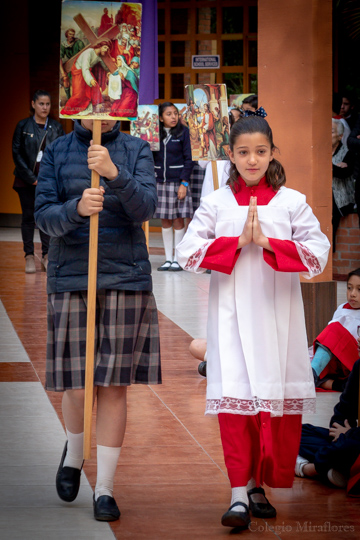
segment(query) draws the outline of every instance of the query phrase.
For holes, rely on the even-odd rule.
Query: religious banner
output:
[[[142,5],[138,3],[116,2],[99,2],[63,0],[62,5],[60,59],[60,77],[59,108],[61,118],[76,118],[122,120],[130,120],[137,117],[140,71],[141,25]]]
[[[148,142],[152,151],[160,151],[159,126],[159,111],[157,105],[138,105],[138,118],[130,123],[130,134]]]
[[[184,114],[189,128],[192,153],[192,158],[194,161],[201,160],[207,160],[212,161],[220,159],[228,159],[229,143],[229,121],[226,88],[225,84],[199,84],[185,86],[185,97],[187,106],[187,110]]]

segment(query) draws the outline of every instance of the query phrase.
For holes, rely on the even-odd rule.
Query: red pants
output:
[[[254,478],[257,486],[264,483],[273,488],[287,488],[292,487],[294,476],[294,470],[300,444],[302,415],[285,415],[281,417],[271,417],[269,413],[261,412],[256,415],[245,415],[222,413],[218,415],[225,462],[227,469],[231,487],[246,486],[250,479]]]

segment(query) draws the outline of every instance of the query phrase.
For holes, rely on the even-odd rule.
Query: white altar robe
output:
[[[261,411],[269,412],[274,416],[315,412],[315,392],[313,376],[309,359],[303,305],[299,275],[293,272],[279,272],[274,270],[264,261],[262,248],[252,243],[242,249],[231,275],[212,271],[209,297],[207,339],[207,395],[206,414],[228,413],[254,415]],[[306,202],[305,195],[282,186],[267,206],[258,206],[258,216],[264,235],[270,238],[294,241],[301,260],[309,271],[303,276],[310,278],[322,272],[326,264],[330,245],[326,236],[321,232],[319,222]],[[240,237],[247,217],[248,206],[239,206],[228,185],[203,198],[183,239],[177,247],[177,260],[184,269],[202,273],[206,268],[199,268],[208,248],[217,237]]]
[[[328,323],[329,325],[336,322],[340,323],[353,337],[357,340],[358,335],[357,328],[360,324],[360,309],[349,309],[343,307],[348,304],[346,303],[339,305],[333,316],[332,320]]]

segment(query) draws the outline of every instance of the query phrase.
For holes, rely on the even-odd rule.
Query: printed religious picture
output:
[[[219,160],[228,158],[229,144],[229,121],[226,88],[226,84],[199,84],[185,86],[185,97],[187,106],[185,117],[189,128],[192,153],[192,158],[194,161],[201,160]]]
[[[138,105],[138,118],[130,123],[130,134],[148,142],[152,151],[160,151],[159,126],[159,113],[157,105]]]
[[[189,127],[188,125],[187,118],[187,108],[188,110],[186,103],[174,103],[175,107],[178,109],[179,117],[180,121],[184,126]]]
[[[60,71],[59,114],[61,118],[73,118],[129,120],[137,117],[140,70],[141,24],[142,5],[136,3],[110,2],[73,1],[62,0],[60,59]]]

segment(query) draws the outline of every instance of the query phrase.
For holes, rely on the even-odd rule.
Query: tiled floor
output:
[[[223,460],[216,418],[204,417],[204,401],[206,381],[197,372],[197,363],[187,351],[192,337],[205,337],[209,275],[196,276],[183,272],[173,274],[155,271],[163,261],[160,234],[152,233],[150,239],[155,294],[159,310],[163,369],[163,386],[133,386],[129,392],[129,407],[127,431],[115,481],[115,496],[122,512],[121,520],[112,525],[96,522],[92,514],[92,492],[95,482],[95,441],[93,429],[92,458],[85,463],[79,498],[69,506],[56,496],[54,481],[65,438],[60,407],[61,396],[44,390],[46,322],[46,277],[40,270],[40,261],[36,275],[24,275],[19,230],[1,229],[0,234],[0,434],[0,540],[120,539],[177,540],[219,538],[227,537],[232,532],[220,526],[220,517],[229,504],[230,491]],[[266,522],[260,519],[253,520],[250,530],[241,532],[241,536],[257,538],[358,539],[360,535],[359,501],[347,498],[342,490],[334,490],[315,481],[295,479],[293,489],[267,491],[278,510],[278,518]],[[303,420],[326,426],[338,393],[318,394],[317,415]],[[345,298],[345,283],[338,283],[338,303]]]

